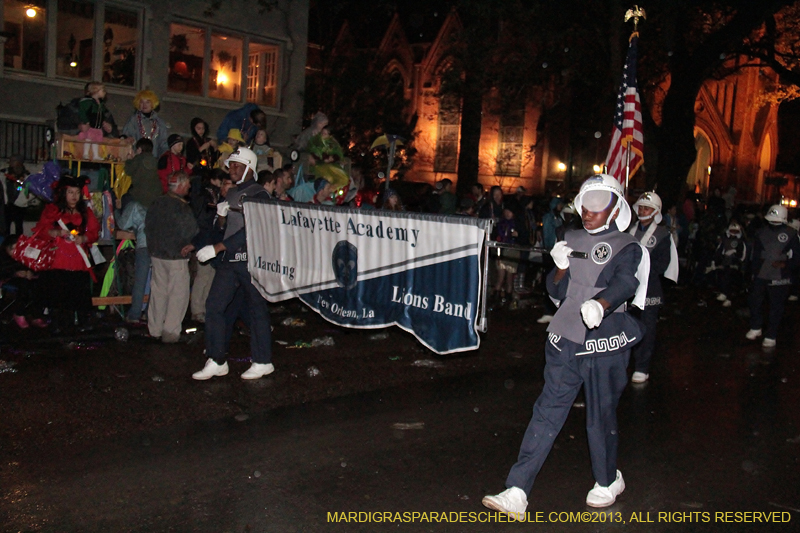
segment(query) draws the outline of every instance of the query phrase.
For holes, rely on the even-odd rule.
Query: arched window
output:
[[[439,100],[438,127],[434,165],[434,172],[442,172],[455,173],[457,168],[461,109],[461,102],[458,96],[451,94],[443,94]]]
[[[498,149],[496,161],[496,174],[503,176],[520,176],[521,170],[523,146],[524,120],[524,107],[520,107],[506,111],[502,114],[500,122],[500,128],[498,138]]]

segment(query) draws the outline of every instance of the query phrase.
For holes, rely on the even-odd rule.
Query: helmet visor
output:
[[[592,190],[584,193],[580,204],[589,211],[594,212],[601,212],[608,208],[615,196],[610,191],[596,190]]]

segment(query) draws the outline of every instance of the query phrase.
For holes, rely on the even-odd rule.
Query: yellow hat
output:
[[[245,142],[240,130],[238,129],[230,129],[228,133],[227,138],[232,138],[242,143],[244,143]]]

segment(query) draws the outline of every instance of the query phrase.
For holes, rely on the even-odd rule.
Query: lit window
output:
[[[56,67],[56,74],[60,76],[90,80],[92,80],[94,23],[94,4],[69,0],[58,0],[57,22]]]
[[[200,28],[176,24],[171,24],[170,32],[168,90],[188,94],[203,95],[202,84],[204,65],[205,37],[206,31]]]
[[[265,44],[251,43],[249,47],[247,81],[247,101],[270,107],[277,107],[277,96],[278,46]]]
[[[269,107],[278,107],[279,89],[279,59],[280,49],[279,45],[253,42],[245,49],[243,38],[216,32],[213,28],[171,24],[170,55],[168,91],[239,102],[246,101]],[[208,84],[203,88],[203,75],[207,76]]]
[[[241,39],[217,34],[213,34],[211,38],[211,59],[210,63],[208,95],[211,97],[229,100],[240,100],[241,75],[243,42]]]
[[[106,5],[103,39],[104,52],[103,57],[103,82],[127,86],[134,86],[136,65],[136,58],[138,51],[138,28],[139,18],[138,13],[124,10]]]
[[[46,5],[48,0],[27,0],[23,2],[16,0],[4,0],[3,12],[4,24],[3,30],[6,35],[6,40],[4,46],[4,64],[6,68],[17,69],[43,73],[45,70],[47,14]]]
[[[522,147],[524,128],[524,109],[520,108],[506,112],[501,117],[499,136],[499,143],[496,164],[496,174],[504,176],[520,176],[522,159]]]
[[[438,119],[438,131],[434,164],[434,171],[454,173],[457,167],[459,135],[460,126],[460,100],[457,96],[446,94],[441,97],[440,101]]]

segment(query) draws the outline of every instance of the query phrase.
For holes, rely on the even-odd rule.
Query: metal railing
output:
[[[0,159],[5,159],[18,154],[23,156],[27,163],[37,163],[47,159],[48,151],[45,135],[48,126],[44,124],[29,123],[0,119]]]

